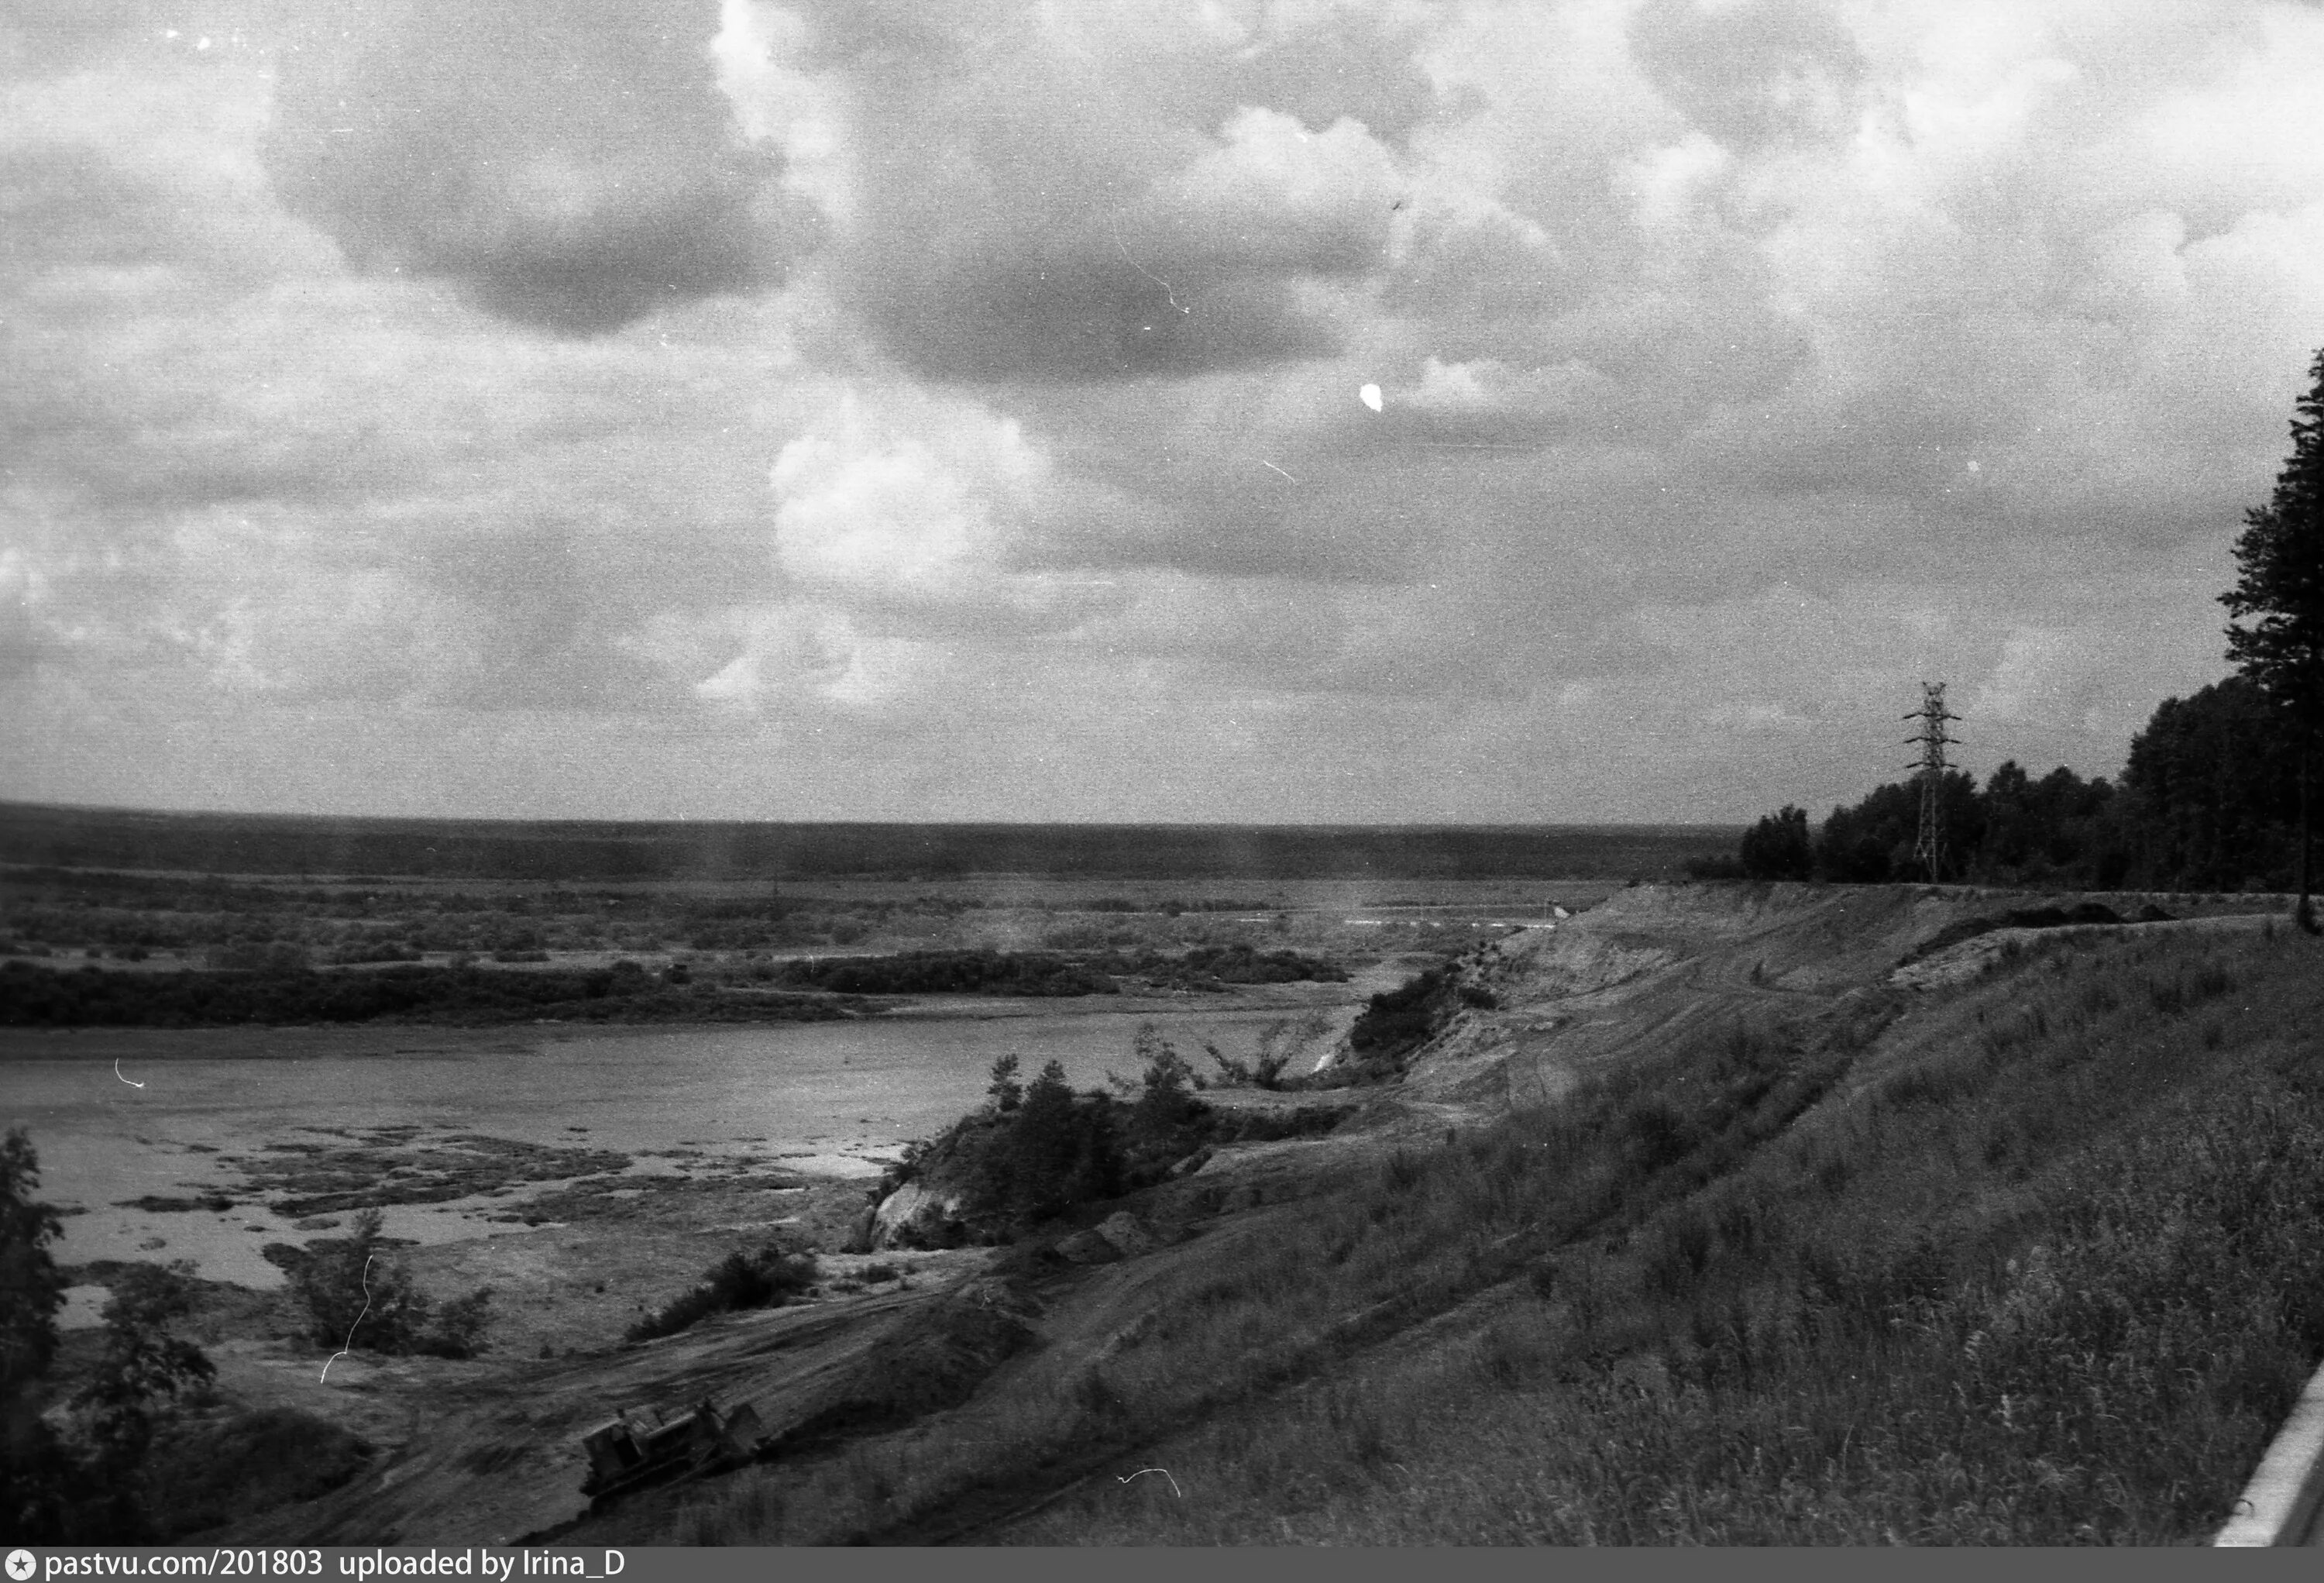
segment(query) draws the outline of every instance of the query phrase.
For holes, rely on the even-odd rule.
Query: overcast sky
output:
[[[163,807],[527,817],[1339,821],[1738,820],[1790,800],[1821,810],[1900,774],[1921,680],[1948,680],[1965,764],[2112,774],[2155,703],[2223,675],[2220,606],[2242,510],[2265,499],[2324,318],[2324,9],[2284,0],[8,0],[0,32],[0,797]]]

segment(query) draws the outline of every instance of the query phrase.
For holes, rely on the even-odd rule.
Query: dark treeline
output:
[[[780,982],[794,986],[855,995],[933,994],[1071,996],[1119,993],[1113,979],[1076,959],[1044,953],[1008,953],[974,949],[901,953],[895,956],[814,958],[781,963],[777,971]]]
[[[810,958],[784,962],[775,969],[778,981],[796,986],[860,995],[944,994],[1056,996],[1117,994],[1120,978],[1141,979],[1174,987],[1222,991],[1228,985],[1345,981],[1347,973],[1328,959],[1288,950],[1262,951],[1240,944],[1191,948],[1181,954],[1108,952],[1087,956],[982,949],[907,952],[886,956]]]
[[[2036,778],[2013,762],[2003,764],[1980,785],[1967,773],[1947,773],[1940,792],[1949,881],[2100,889],[2290,890],[2294,884],[2299,843],[2297,754],[2294,736],[2250,681],[2236,676],[2161,706],[2132,743],[2119,782],[2083,779],[2064,766]],[[1917,782],[1884,784],[1852,807],[1838,807],[1814,829],[1803,810],[1789,807],[1762,819],[1744,836],[1736,857],[1692,865],[1697,875],[1875,883],[1926,879],[1914,856],[1922,801]]]
[[[1347,972],[1327,958],[1236,944],[1193,948],[1179,954],[1111,952],[1088,956],[973,949],[759,963],[745,981],[708,981],[679,963],[657,972],[625,959],[605,967],[496,968],[409,964],[356,972],[316,972],[291,952],[248,969],[131,973],[87,966],[60,969],[22,960],[0,961],[0,1025],[175,1027],[398,1021],[474,1025],[538,1020],[609,1022],[825,1020],[864,1012],[862,996],[939,994],[1025,996],[1119,995],[1126,978],[1164,987],[1216,992],[1235,985],[1345,981]]]
[[[276,971],[124,972],[86,967],[60,971],[23,961],[0,962],[0,1025],[181,1027],[244,1024],[275,1025],[384,1021],[475,1024],[552,1020],[596,1022],[808,1021],[841,1018],[864,1009],[863,1003],[833,996],[737,993],[698,985],[676,985],[628,961],[609,968],[523,971],[408,966],[358,972]]]
[[[167,813],[0,803],[0,862],[70,867],[252,875],[389,875],[540,882],[822,877],[958,878],[979,873],[1175,881],[1228,875],[1250,881],[1350,878],[1615,878],[1673,874],[1686,858],[1731,843],[1731,827],[1362,827],[657,823],[437,820]]]

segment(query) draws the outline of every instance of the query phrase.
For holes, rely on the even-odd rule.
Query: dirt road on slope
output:
[[[237,1530],[238,1541],[339,1544],[502,1544],[574,1519],[587,1509],[579,1487],[587,1470],[577,1438],[620,1407],[683,1408],[709,1396],[724,1410],[752,1401],[767,1428],[777,1431],[855,1368],[890,1329],[942,1293],[923,1289],[726,1316],[679,1336],[609,1355],[543,1363],[515,1370],[352,1356],[335,1364],[330,1381],[336,1390],[364,1395],[392,1385],[409,1421],[408,1440],[383,1452],[375,1467],[327,1496],[275,1511]]]
[[[1466,1012],[1412,1065],[1403,1097],[1431,1108],[1450,1125],[1485,1120],[1511,1106],[1551,1103],[1586,1075],[1681,1041],[1715,1036],[1729,1025],[1828,1012],[1850,996],[1890,987],[1901,961],[1949,928],[2034,906],[2068,909],[2085,900],[2126,909],[2146,898],[2061,896],[1960,886],[1775,884],[1641,885],[1624,890],[1552,932],[1530,931],[1488,950],[1479,977],[1499,1002],[1495,1009]],[[2249,913],[2107,929],[2163,930],[2259,927],[2265,919]],[[1967,973],[2003,946],[1989,934],[1961,947]],[[2273,898],[2219,899],[2217,905],[2268,906]]]

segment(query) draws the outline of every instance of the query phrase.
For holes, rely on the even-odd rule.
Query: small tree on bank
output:
[[[100,1470],[124,1484],[134,1482],[150,1448],[161,1413],[181,1394],[208,1384],[216,1369],[198,1346],[175,1333],[175,1326],[193,1312],[192,1264],[181,1261],[169,1266],[133,1265],[115,1283],[104,1311],[105,1347],[93,1375],[75,1397],[97,1450]]]
[[[1012,1051],[997,1058],[992,1066],[987,1092],[996,1114],[1005,1115],[1016,1112],[1024,1099],[1024,1088],[1018,1078],[1019,1057]]]
[[[2280,472],[2269,505],[2250,510],[2235,548],[2239,574],[2236,586],[2219,597],[2230,613],[2227,657],[2281,712],[2295,740],[2299,775],[2298,920],[2302,930],[2317,931],[2311,903],[2312,763],[2319,724],[2324,724],[2324,351],[2319,351],[2310,367],[2310,387],[2298,403],[2291,427],[2294,449]]]
[[[412,1285],[383,1232],[381,1212],[374,1207],[355,1214],[347,1238],[321,1240],[308,1249],[290,1270],[290,1285],[308,1311],[310,1338],[319,1345],[388,1354],[422,1353],[455,1358],[472,1357],[485,1348],[484,1333],[491,1319],[489,1287],[438,1306]]]

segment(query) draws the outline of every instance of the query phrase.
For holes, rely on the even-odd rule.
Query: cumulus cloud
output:
[[[1052,462],[1016,421],[954,403],[891,401],[878,410],[851,393],[834,415],[782,448],[771,469],[775,560],[789,585],[865,608],[908,616],[918,624],[964,612],[986,626],[1015,618],[1038,625],[1070,622],[1103,583],[1033,564],[1038,524],[1059,511],[1059,484]]]
[[[1517,368],[1491,356],[1448,363],[1432,355],[1423,357],[1416,380],[1395,390],[1392,423],[1408,429],[1426,443],[1465,443],[1540,446],[1590,434],[1616,434],[1645,422],[1650,410],[1619,382],[1591,363],[1575,357],[1545,367]]]
[[[1852,131],[1867,67],[1851,32],[1831,11],[1808,0],[1651,0],[1632,16],[1628,33],[1635,57],[1666,100],[1714,139],[1748,148],[1785,140],[1844,137]]]
[[[938,8],[819,5],[808,9],[809,65],[843,84],[843,108],[825,132],[842,144],[852,181],[834,273],[847,299],[894,355],[917,370],[947,379],[1086,380],[1175,374],[1323,356],[1341,344],[1342,328],[1330,296],[1314,288],[1377,270],[1400,175],[1381,132],[1416,116],[1420,82],[1408,60],[1389,70],[1376,58],[1389,32],[1358,12],[1325,7],[1261,28],[1231,23],[1217,8],[1097,7],[1084,13],[1003,0]]]
[[[718,18],[712,0],[526,0],[480,7],[452,0],[370,0],[319,8],[281,58],[266,159],[286,205],[334,237],[359,270],[446,277],[493,313],[571,334],[604,332],[671,302],[769,287],[816,235],[813,208],[779,185],[779,154],[745,143],[717,83],[710,50]]]
[[[638,647],[667,668],[698,671],[714,666],[693,685],[694,697],[715,708],[755,715],[764,709],[796,714],[800,704],[825,701],[844,706],[876,706],[892,693],[895,680],[879,670],[876,644],[867,643],[844,612],[808,602],[719,612],[711,620],[660,621],[638,639]]]
[[[2155,699],[2216,676],[2227,541],[2283,455],[2285,416],[2324,319],[2324,11],[2298,4],[2075,0],[1582,0],[1566,5],[1194,0],[589,0],[579,5],[191,4],[174,12],[44,1],[0,31],[0,285],[12,346],[0,406],[0,708],[58,740],[49,795],[202,763],[146,754],[179,717],[309,764],[326,731],[391,733],[437,784],[523,801],[486,744],[505,737],[577,803],[631,810],[679,742],[702,776],[696,810],[997,814],[1031,794],[1082,817],[1718,817],[1861,794],[1922,678],[1953,680],[1977,754],[2107,772]]]

